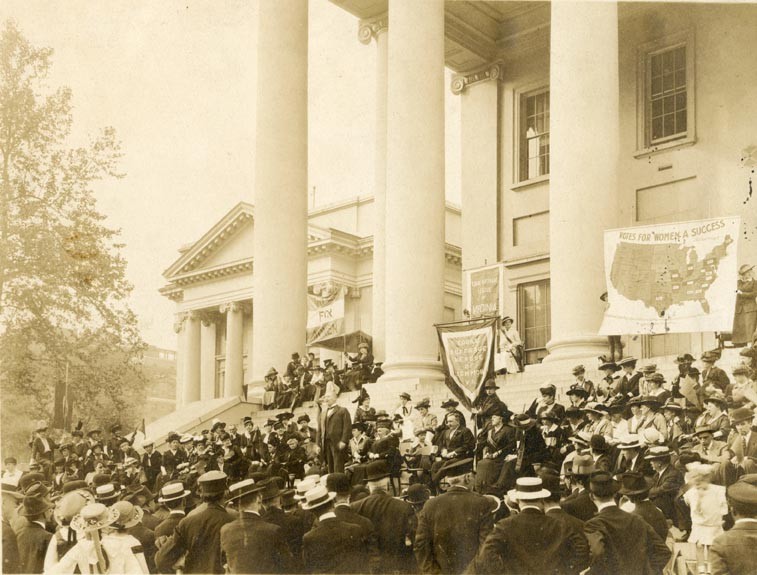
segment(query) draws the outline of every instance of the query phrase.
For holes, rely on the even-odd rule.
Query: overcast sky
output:
[[[125,179],[97,185],[98,208],[108,216],[110,226],[122,229],[129,280],[135,285],[131,305],[138,315],[146,342],[175,349],[176,337],[172,327],[175,304],[157,293],[164,282],[162,272],[176,259],[179,246],[196,240],[240,200],[254,202],[256,12],[254,0],[195,1],[141,0],[99,2],[90,0],[0,0],[0,19],[15,18],[26,37],[35,44],[55,49],[51,85],[68,85],[74,93],[74,140],[80,141],[104,126],[114,126],[123,144]],[[316,187],[315,202],[321,204],[373,193],[375,44],[365,46],[357,41],[358,20],[325,0],[310,0],[309,89],[309,194]],[[447,90],[447,198],[459,204],[459,101]]]

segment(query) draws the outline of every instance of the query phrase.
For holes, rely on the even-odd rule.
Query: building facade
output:
[[[252,382],[253,364],[253,339],[256,310],[255,292],[260,280],[254,270],[256,240],[255,209],[251,204],[239,203],[194,243],[180,249],[180,256],[164,273],[167,284],[160,290],[163,295],[176,302],[177,364],[176,407],[194,402],[243,396],[244,388]],[[326,286],[343,288],[345,292],[343,334],[361,332],[370,338],[373,331],[373,198],[358,198],[352,200],[311,210],[308,219],[308,280],[302,291]],[[461,254],[459,246],[460,209],[449,204],[446,208],[446,228],[449,240],[445,249],[445,286],[444,318],[451,321],[461,317]],[[339,366],[343,360],[342,353],[315,345],[309,349],[321,360],[331,357]],[[285,307],[278,312],[280,326],[289,321],[289,310]],[[281,372],[286,364],[268,360],[263,365],[264,372],[274,365]],[[305,352],[303,333],[299,343],[288,352]]]
[[[744,55],[756,47],[757,5],[668,3],[457,1],[414,2],[365,0],[331,0],[355,16],[359,40],[376,44],[380,99],[377,112],[388,132],[385,182],[377,182],[376,196],[385,195],[387,214],[412,176],[405,171],[405,160],[392,152],[414,144],[417,137],[399,121],[410,109],[437,107],[445,88],[461,97],[463,269],[501,262],[506,284],[505,311],[516,319],[529,363],[589,360],[607,352],[607,339],[597,335],[605,307],[599,298],[605,290],[603,233],[606,229],[738,215],[743,219],[738,264],[757,262],[757,212],[751,192],[757,137],[757,101],[751,95],[757,85],[757,69]],[[640,357],[670,356],[685,351],[697,352],[715,345],[713,333],[624,337],[625,353]],[[441,200],[432,177],[425,179],[424,204],[413,215],[418,227]],[[438,156],[443,140],[421,148],[413,164]],[[456,72],[451,86],[441,86],[438,73],[445,66]],[[385,266],[390,269],[402,255],[387,250]],[[425,121],[441,123],[440,115],[426,111]],[[402,230],[386,227],[386,242]],[[424,336],[433,344],[430,315]]]

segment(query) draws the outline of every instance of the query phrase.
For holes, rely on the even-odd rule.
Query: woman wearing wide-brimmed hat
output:
[[[732,332],[732,342],[734,346],[744,346],[753,340],[757,326],[757,284],[753,277],[753,272],[754,266],[745,264],[739,268],[739,277],[737,283],[737,291],[735,311]]]
[[[475,482],[479,493],[487,493],[491,490],[504,491],[501,485],[497,485],[506,457],[513,454],[516,448],[516,433],[514,428],[508,424],[512,413],[503,405],[491,413],[489,423],[486,428],[480,432],[477,443],[479,447],[477,454],[478,459]]]
[[[78,543],[62,557],[60,561],[44,573],[73,573],[77,567],[80,573],[112,573],[147,574],[148,570],[140,551],[140,542],[130,535],[116,536],[111,534],[114,525],[119,519],[119,511],[113,507],[107,507],[100,503],[92,503],[83,507],[80,512],[71,521],[71,526],[77,533]]]

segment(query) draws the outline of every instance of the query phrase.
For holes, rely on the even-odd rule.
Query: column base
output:
[[[565,360],[570,360],[592,358],[596,358],[609,353],[608,341],[606,337],[592,335],[578,336],[562,339],[553,339],[547,343],[547,349],[550,354],[541,361],[544,363],[550,363]]]
[[[379,379],[377,383],[385,384],[399,381],[412,380],[418,380],[432,382],[444,382],[445,377],[442,371],[442,366],[440,362],[429,360],[425,358],[408,358],[403,360],[388,362],[382,365],[384,373]]]

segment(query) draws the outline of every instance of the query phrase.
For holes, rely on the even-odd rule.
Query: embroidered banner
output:
[[[497,321],[497,317],[488,317],[468,322],[436,325],[440,343],[443,367],[447,376],[446,381],[448,387],[469,410],[479,394],[486,379],[493,375]]]

